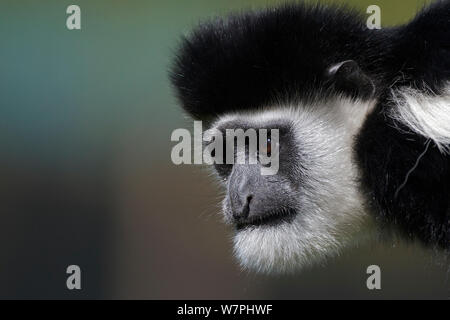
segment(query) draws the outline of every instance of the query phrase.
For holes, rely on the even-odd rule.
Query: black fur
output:
[[[189,37],[184,38],[171,72],[171,79],[184,109],[194,117],[205,120],[229,111],[259,108],[277,102],[289,102],[293,100],[326,99],[331,95],[345,94],[362,99],[367,98],[367,90],[347,91],[348,85],[330,82],[328,67],[343,61],[355,60],[362,74],[374,85],[378,105],[365,124],[356,144],[356,153],[362,172],[364,187],[376,213],[384,221],[399,227],[407,236],[450,249],[450,158],[442,154],[432,145],[404,188],[394,197],[396,191],[425,147],[425,138],[397,129],[400,125],[389,120],[385,113],[391,107],[389,90],[404,86],[410,86],[435,94],[440,94],[446,82],[450,80],[450,0],[436,2],[421,12],[408,25],[378,30],[369,30],[366,26],[367,16],[344,7],[300,4],[292,4],[256,12],[242,13],[202,24]]]

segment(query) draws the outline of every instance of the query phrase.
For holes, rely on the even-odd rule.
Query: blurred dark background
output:
[[[448,264],[433,253],[416,245],[392,245],[372,244],[347,252],[338,258],[294,276],[261,276],[240,271],[233,259],[229,230],[222,224],[219,212],[220,193],[206,172],[195,166],[174,166],[170,159],[170,133],[177,128],[192,126],[176,105],[167,77],[167,70],[180,35],[186,32],[201,19],[225,14],[231,10],[263,7],[277,2],[256,0],[66,1],[1,0],[0,5],[0,222],[0,298],[269,298],[450,298]],[[370,4],[381,6],[383,26],[407,22],[425,2],[416,0],[393,1],[354,0],[343,1],[364,11]],[[66,287],[66,267],[72,264],[80,265],[82,272],[82,291],[69,291]],[[372,264],[380,265],[382,272],[382,291],[369,291],[366,287],[366,267]],[[81,6],[82,29],[70,31],[66,29],[66,9],[71,3]]]

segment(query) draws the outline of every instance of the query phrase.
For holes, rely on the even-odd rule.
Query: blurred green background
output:
[[[0,5],[0,215],[0,298],[324,298],[450,298],[448,264],[433,253],[418,246],[370,244],[350,251],[324,265],[293,276],[261,276],[240,271],[232,257],[231,234],[222,223],[219,213],[220,192],[203,169],[193,166],[174,166],[170,159],[170,134],[176,128],[192,126],[177,106],[166,74],[180,35],[188,31],[202,19],[225,14],[230,11],[274,5],[275,1],[243,0],[89,1],[28,1],[1,0]],[[364,11],[370,4],[380,5],[383,26],[407,22],[425,2],[416,0],[393,1],[359,0],[343,1]],[[366,267],[372,264],[380,265],[382,272],[382,291],[369,291],[366,287]],[[80,265],[82,272],[82,291],[66,290],[66,267],[72,264]],[[81,6],[82,29],[70,31],[66,29],[66,9],[71,3]]]

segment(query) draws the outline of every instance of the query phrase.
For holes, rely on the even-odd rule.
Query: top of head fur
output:
[[[322,96],[342,93],[327,82],[326,71],[330,65],[347,60],[354,60],[373,81],[379,94],[390,88],[398,86],[420,86],[425,85],[435,91],[441,90],[443,81],[450,79],[450,50],[448,42],[450,35],[450,1],[439,1],[421,12],[407,26],[377,30],[370,30],[366,27],[365,16],[345,7],[301,3],[291,4],[259,11],[250,11],[203,23],[188,36],[183,39],[171,72],[171,78],[183,108],[196,118],[206,118],[232,111],[257,108],[276,100],[288,102],[295,100],[307,100],[320,91]]]

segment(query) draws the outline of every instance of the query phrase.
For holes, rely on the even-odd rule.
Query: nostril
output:
[[[246,203],[245,204],[242,212],[242,216],[243,218],[247,218],[249,214],[250,210],[250,203],[253,197],[252,195],[248,195],[246,199]]]
[[[245,219],[249,216],[250,208],[250,202],[252,201],[253,197],[253,195],[249,195],[246,197],[246,201],[241,210],[238,211],[233,213],[233,217],[236,219]]]

